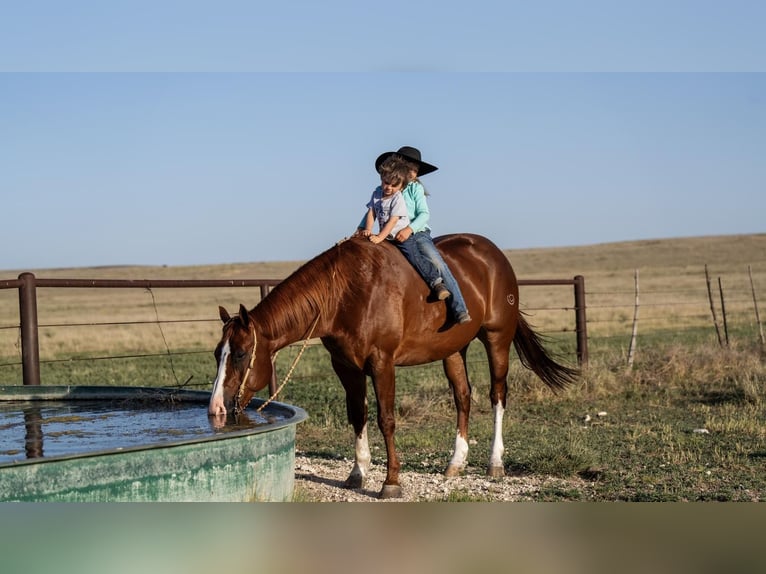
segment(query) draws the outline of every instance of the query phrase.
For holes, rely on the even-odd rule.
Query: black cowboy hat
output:
[[[421,154],[419,150],[413,147],[408,146],[404,146],[399,148],[396,152],[386,152],[382,154],[376,159],[375,164],[376,171],[379,171],[382,163],[387,159],[393,155],[397,155],[407,160],[418,164],[418,171],[417,175],[420,176],[437,171],[437,167],[421,160]]]

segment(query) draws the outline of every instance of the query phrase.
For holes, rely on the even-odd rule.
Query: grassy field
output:
[[[572,488],[540,492],[538,500],[763,500],[766,496],[765,394],[766,370],[754,315],[753,286],[761,306],[762,322],[766,313],[766,234],[674,239],[576,247],[506,251],[520,279],[586,277],[590,363],[579,384],[556,396],[514,361],[506,428],[506,467],[508,472],[543,474],[572,478]],[[211,353],[220,333],[217,305],[235,308],[242,300],[249,308],[258,301],[258,289],[215,290],[39,289],[38,298],[42,384],[187,385],[208,389],[216,369]],[[439,363],[398,370],[398,446],[404,469],[436,474],[445,468],[454,435],[454,407]],[[310,346],[280,400],[304,407],[311,417],[298,428],[298,448],[314,456],[351,457],[351,431],[346,422],[342,392],[322,346]],[[123,267],[88,269],[33,270],[38,277],[163,279],[284,278],[298,263],[251,263],[200,267]],[[546,333],[565,361],[574,362],[572,291],[562,287],[523,287],[520,300],[537,329]],[[476,345],[470,352],[470,370],[474,391],[469,472],[483,472],[491,434],[486,361]],[[21,383],[17,292],[0,289],[0,384]],[[719,346],[711,317],[705,274],[706,264],[714,284],[715,306],[721,320],[719,277],[726,297],[730,345]],[[628,370],[626,357],[634,315],[636,269],[640,278],[639,334],[635,365]],[[379,432],[371,430],[374,462],[383,464],[385,457]],[[276,367],[282,376],[299,349],[290,348],[281,353]],[[14,279],[20,271],[0,272],[0,279]]]

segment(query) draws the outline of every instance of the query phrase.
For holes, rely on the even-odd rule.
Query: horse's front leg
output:
[[[344,484],[345,488],[362,488],[369,473],[371,461],[371,455],[368,442],[367,427],[368,410],[366,394],[366,378],[363,372],[332,360],[332,365],[344,388],[346,395],[346,403],[347,417],[354,430],[355,441],[354,439],[355,460],[354,465]]]
[[[444,371],[449,381],[453,394],[457,415],[457,430],[454,449],[452,458],[445,472],[445,476],[450,477],[459,476],[467,464],[468,446],[468,430],[470,410],[471,388],[467,376],[467,372],[465,364],[465,351],[448,356],[443,362]]]
[[[387,475],[379,495],[381,499],[400,498],[403,494],[399,483],[400,463],[395,447],[394,437],[395,431],[395,372],[392,359],[379,360],[373,370],[373,384],[376,394],[378,406],[378,425],[385,442],[387,454]]]
[[[371,455],[368,442],[367,429],[366,423],[360,432],[355,433],[355,460],[354,465],[349,475],[344,484],[348,488],[362,488],[369,473],[371,462]]]

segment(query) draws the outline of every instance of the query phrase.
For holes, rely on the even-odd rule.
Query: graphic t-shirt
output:
[[[398,216],[400,218],[387,238],[392,240],[398,232],[409,225],[409,219],[406,205],[401,192],[397,192],[389,196],[383,195],[382,187],[378,187],[374,191],[371,198],[366,207],[372,208],[376,220],[378,221],[379,229],[383,228],[392,216]]]

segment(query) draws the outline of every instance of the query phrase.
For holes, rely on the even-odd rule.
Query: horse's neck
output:
[[[307,325],[292,329],[287,332],[276,337],[273,341],[275,351],[297,342],[321,336],[318,331],[319,325],[321,318],[319,314],[313,319],[311,319]]]
[[[305,264],[273,290],[256,309],[263,318],[266,332],[270,333],[275,346],[280,348],[304,339],[320,337],[326,334],[325,325],[331,325],[337,311],[339,303],[345,296],[348,286],[350,273],[346,267],[337,260],[337,246]],[[353,263],[359,263],[357,257]],[[343,260],[348,262],[350,256]]]
[[[294,313],[290,314],[284,305],[270,305],[260,317],[256,318],[256,324],[260,327],[259,337],[270,349],[272,353],[299,341],[322,336],[324,332],[322,326],[322,315],[320,311],[309,313],[298,314]]]

